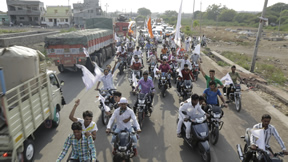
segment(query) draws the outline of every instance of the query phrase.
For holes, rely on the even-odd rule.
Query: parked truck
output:
[[[67,70],[73,71],[77,71],[78,69],[76,66],[76,64],[86,65],[89,70],[93,71],[93,66],[88,66],[90,61],[94,61],[101,67],[106,60],[111,57],[115,54],[115,46],[113,24],[113,19],[105,18],[95,18],[86,20],[86,30],[79,30],[74,32],[64,33],[48,36],[45,39],[45,45],[47,56],[53,60],[58,69],[61,73]],[[84,52],[84,48],[88,50],[89,57],[86,56]]]
[[[32,162],[35,154],[35,149],[33,139],[35,138],[33,134],[42,123],[48,128],[59,126],[60,118],[60,111],[65,103],[64,99],[62,95],[61,86],[64,82],[59,82],[59,80],[53,71],[47,70],[45,61],[40,61],[46,58],[44,55],[38,51],[28,48],[20,46],[13,46],[0,49],[0,80],[1,84],[0,95],[0,101],[1,105],[0,110],[0,161],[6,161],[8,160],[14,162],[19,161]]]

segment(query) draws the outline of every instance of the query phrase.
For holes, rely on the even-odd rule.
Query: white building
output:
[[[71,24],[73,20],[72,19],[72,13],[71,6],[47,6],[47,11],[44,16],[45,21],[43,22],[41,23],[46,25],[51,27],[53,26],[62,27],[70,27]]]

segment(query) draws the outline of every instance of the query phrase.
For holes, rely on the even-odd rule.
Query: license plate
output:
[[[70,55],[64,55],[64,57],[70,57]]]

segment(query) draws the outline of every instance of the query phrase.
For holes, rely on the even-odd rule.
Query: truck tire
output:
[[[59,126],[60,120],[60,111],[57,107],[56,110],[55,119],[52,120],[52,127],[55,128]]]
[[[113,57],[112,56],[112,49],[109,45],[106,49],[108,57],[109,58]]]
[[[115,56],[116,51],[115,46],[113,43],[110,47],[111,47],[112,51],[111,55],[112,54],[111,56]]]
[[[32,162],[34,158],[35,150],[35,146],[33,140],[29,139],[28,139],[24,141],[24,150],[22,154],[22,155],[24,162]]]
[[[104,47],[101,51],[102,55],[103,63],[104,65],[104,63],[107,59],[107,54],[105,49]]]
[[[107,46],[105,49],[104,47],[104,49],[106,56],[105,60],[108,60],[110,57],[109,51]]]
[[[64,64],[60,64],[59,66],[58,64],[58,69],[60,73],[62,73],[66,72],[66,70],[63,65]]]
[[[98,64],[99,62],[98,66],[101,67],[103,66],[104,60],[103,62],[103,57],[102,53],[98,53],[97,58],[98,56]]]

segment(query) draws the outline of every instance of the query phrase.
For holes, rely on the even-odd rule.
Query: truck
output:
[[[60,122],[60,112],[65,103],[60,86],[65,82],[59,80],[55,72],[46,69],[45,56],[40,52],[26,47],[18,46],[9,47],[0,49],[0,80],[1,84],[0,88],[0,101],[1,105],[0,110],[0,161],[6,161],[8,160],[14,162],[19,161],[32,162],[34,157],[35,151],[34,141],[35,137],[33,134],[42,123],[48,128],[56,128]]]
[[[78,71],[76,64],[84,65],[92,72],[94,68],[90,62],[92,61],[96,62],[98,66],[102,67],[106,60],[114,55],[116,51],[115,46],[113,24],[113,19],[107,18],[94,18],[86,20],[86,29],[72,32],[64,33],[48,36],[45,39],[45,47],[47,55],[55,64],[58,68],[59,72],[63,73],[68,70],[73,71]],[[87,58],[87,52],[89,56]],[[86,55],[84,54],[87,50]]]

